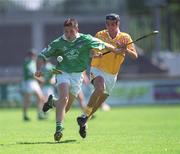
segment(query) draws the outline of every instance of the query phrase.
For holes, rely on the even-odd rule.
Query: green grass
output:
[[[114,108],[109,112],[105,112],[101,111],[97,112],[95,119],[89,121],[88,135],[86,139],[81,139],[78,133],[78,127],[76,123],[76,117],[82,112],[78,109],[73,109],[66,115],[64,135],[60,143],[53,142],[53,135],[55,127],[54,113],[53,109],[50,113],[48,121],[37,121],[36,109],[31,109],[30,112],[31,122],[22,122],[22,116],[21,109],[0,109],[0,154],[27,154],[31,153],[36,154],[105,154],[180,154],[180,106],[151,106],[147,107],[141,106],[136,107],[128,107]]]

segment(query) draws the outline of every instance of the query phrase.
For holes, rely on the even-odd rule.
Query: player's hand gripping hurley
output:
[[[56,74],[61,74],[64,72],[56,68],[52,68],[52,69],[48,71],[41,73],[43,72],[36,72],[35,75],[37,77],[43,76],[45,74],[53,74],[58,75]],[[57,60],[59,63],[62,62],[63,58],[62,56],[58,56],[57,59]]]
[[[127,46],[138,41],[148,37],[159,33],[159,31],[154,31],[150,33],[138,38],[135,40],[126,44],[126,46]],[[112,51],[108,51],[106,52],[105,52],[101,55],[105,55],[111,52]]]
[[[49,74],[56,74],[54,75],[58,74],[62,74],[63,72],[60,70],[56,68],[52,68],[52,69],[46,72],[43,73],[47,74],[51,73]],[[63,61],[63,57],[62,56],[58,56],[57,59],[58,63],[62,62]]]
[[[56,74],[60,74],[64,73],[60,70],[56,68],[53,68],[53,69],[45,73]],[[63,61],[63,57],[62,56],[58,56],[57,59],[58,63],[62,62]]]

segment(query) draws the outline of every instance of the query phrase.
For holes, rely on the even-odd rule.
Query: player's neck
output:
[[[117,35],[119,32],[120,34],[120,30],[118,29],[114,31],[109,31],[109,35],[113,40]]]
[[[62,38],[67,41],[69,42],[73,42],[77,40],[76,39],[80,37],[80,34],[78,33],[74,36],[76,37],[68,38],[66,37],[64,33],[62,37]]]

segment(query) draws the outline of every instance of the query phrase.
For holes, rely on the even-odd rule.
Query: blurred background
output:
[[[27,51],[33,48],[40,52],[48,43],[61,35],[63,31],[62,26],[63,21],[68,17],[75,17],[79,22],[80,32],[95,35],[96,32],[105,28],[105,15],[113,12],[119,14],[121,19],[120,30],[128,33],[135,39],[152,31],[157,29],[160,33],[158,35],[144,39],[136,43],[137,50],[139,54],[138,60],[134,61],[131,60],[127,57],[121,71],[119,72],[118,81],[111,96],[108,100],[108,104],[115,105],[144,104],[169,104],[180,103],[180,30],[180,22],[179,18],[180,14],[180,0],[91,0],[0,0],[0,86],[0,107],[9,107],[21,106],[22,102],[22,98],[20,94],[20,86],[22,78],[22,65]]]

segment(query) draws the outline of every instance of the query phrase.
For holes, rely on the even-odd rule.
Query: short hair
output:
[[[109,20],[120,21],[120,19],[119,15],[114,13],[111,13],[106,15],[106,20]]]
[[[69,27],[70,26],[76,28],[78,28],[78,23],[76,19],[72,18],[69,18],[65,20],[64,23],[64,27]]]
[[[35,49],[31,49],[27,52],[27,56],[33,57],[31,56],[36,56],[36,50]]]

